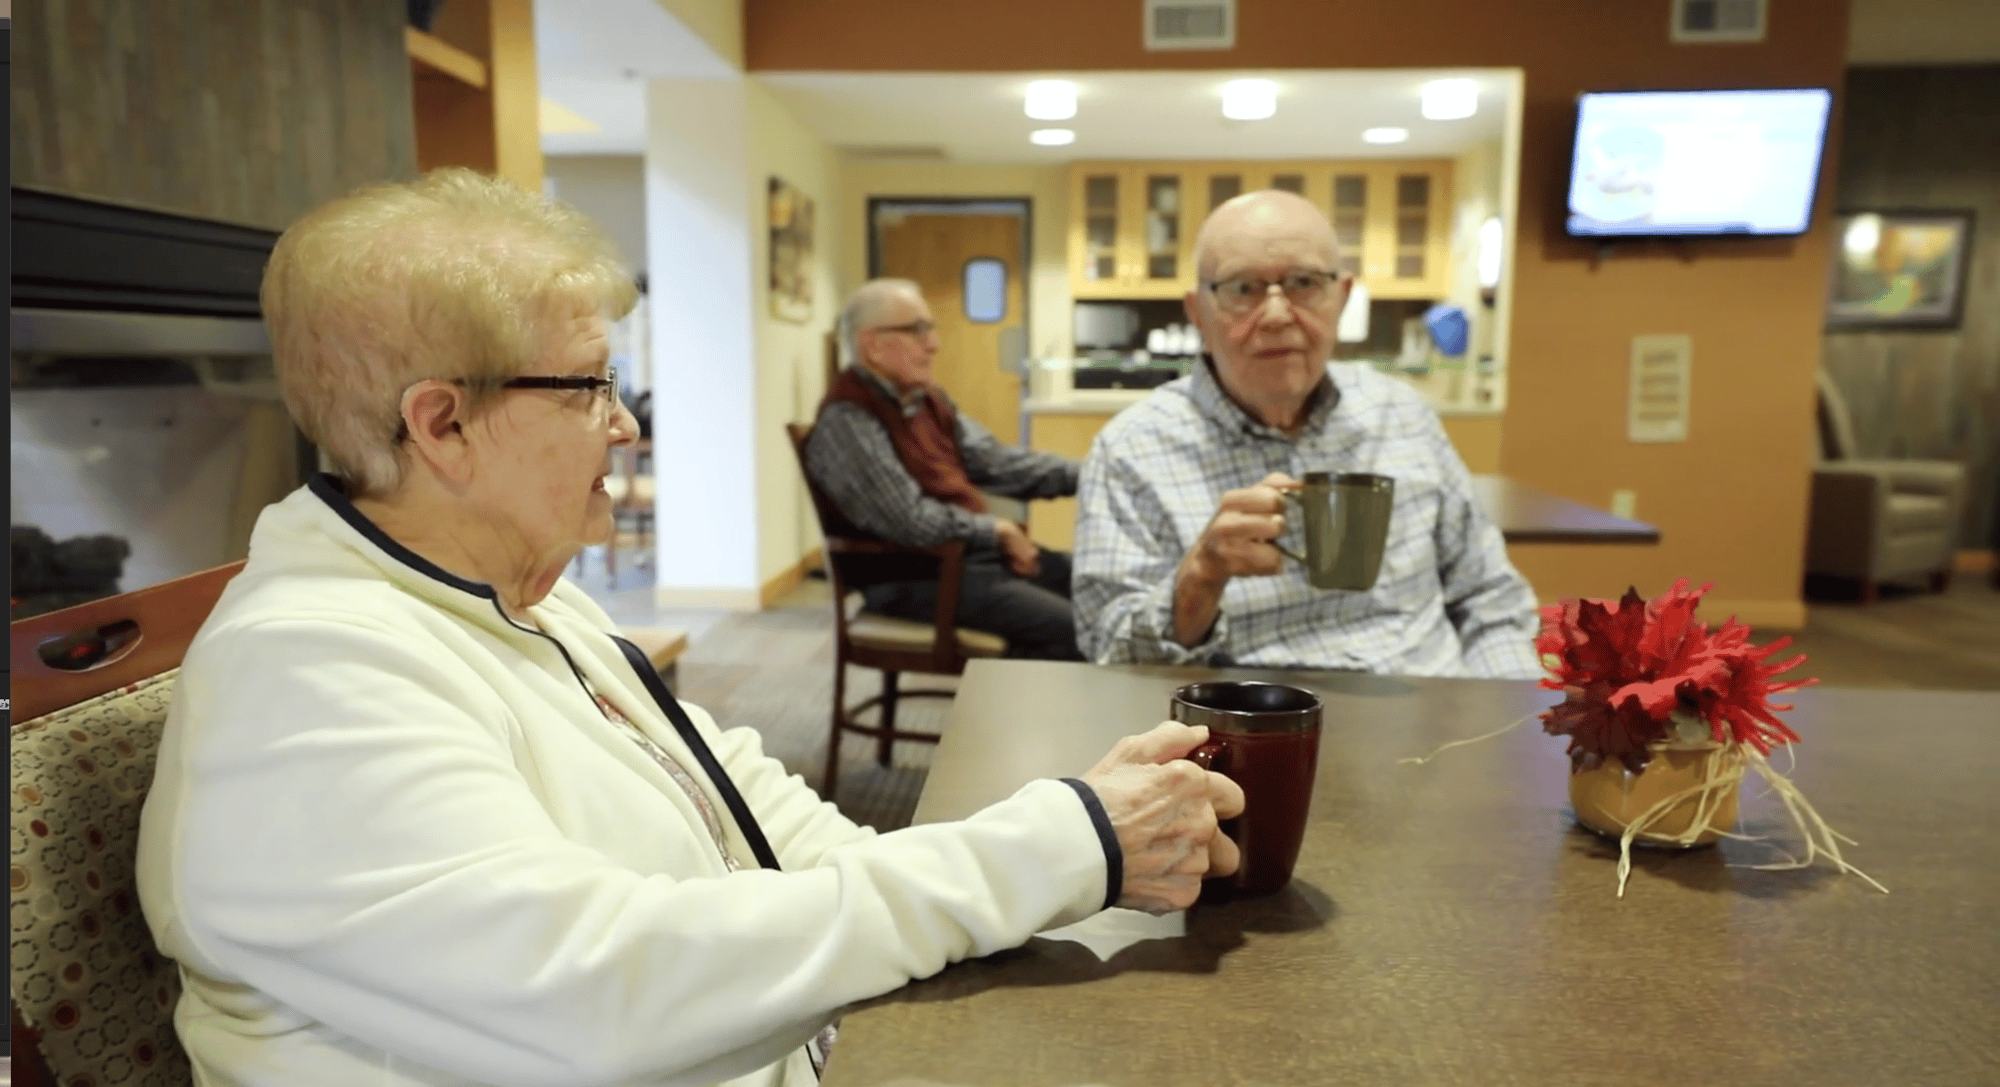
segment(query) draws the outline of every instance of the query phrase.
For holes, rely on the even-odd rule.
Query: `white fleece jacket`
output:
[[[1041,780],[967,821],[878,834],[851,823],[765,754],[754,730],[720,731],[697,706],[685,711],[727,781],[715,781],[613,638],[607,615],[567,581],[529,612],[541,633],[508,622],[488,586],[453,577],[386,538],[323,477],[264,512],[253,535],[250,559],[200,631],[182,667],[142,825],[137,872],[142,906],[161,949],[179,963],[185,988],[175,1018],[200,1083],[211,1087],[712,1084],[796,1087],[814,1080],[803,1046],[841,1007],[1102,909],[1119,860],[1101,809],[1083,785]],[[729,873],[687,793],[592,702],[578,672],[704,787],[743,871]],[[751,836],[765,837],[783,871],[759,869]],[[747,829],[729,811],[732,785],[758,825]]]

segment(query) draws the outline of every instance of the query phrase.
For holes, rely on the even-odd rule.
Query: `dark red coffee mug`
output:
[[[1252,681],[1216,681],[1187,685],[1174,692],[1169,714],[1174,721],[1209,727],[1210,740],[1188,755],[1189,760],[1233,779],[1245,793],[1245,809],[1239,817],[1223,821],[1222,829],[1238,846],[1243,859],[1237,873],[1223,881],[1235,892],[1252,895],[1274,892],[1290,882],[1306,828],[1316,772],[1323,705],[1316,693],[1299,687]]]

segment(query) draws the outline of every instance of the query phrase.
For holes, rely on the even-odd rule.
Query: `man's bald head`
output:
[[[1258,191],[1226,201],[1209,216],[1196,239],[1196,266],[1200,283],[1184,297],[1185,310],[1200,330],[1217,378],[1230,397],[1265,424],[1287,430],[1296,425],[1316,388],[1326,381],[1326,364],[1333,351],[1335,322],[1351,285],[1339,272],[1338,242],[1330,223],[1316,207],[1298,195],[1281,191]]]
[[[1279,190],[1265,190],[1243,194],[1218,206],[1205,221],[1197,237],[1195,250],[1197,274],[1204,281],[1215,278],[1219,264],[1242,260],[1280,259],[1280,254],[1295,256],[1307,253],[1324,259],[1326,270],[1338,267],[1339,245],[1332,226],[1316,206],[1299,195]]]

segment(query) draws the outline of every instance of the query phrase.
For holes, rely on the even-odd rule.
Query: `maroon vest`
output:
[[[864,408],[883,425],[898,458],[926,496],[979,513],[986,512],[986,504],[965,470],[957,438],[956,411],[942,391],[931,385],[915,416],[906,418],[901,405],[881,393],[851,366],[841,372],[829,388],[820,410],[833,403],[849,403]]]

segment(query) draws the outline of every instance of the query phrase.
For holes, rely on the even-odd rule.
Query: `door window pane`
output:
[[[1007,269],[1004,262],[996,258],[976,258],[967,262],[963,270],[962,296],[964,313],[967,319],[975,323],[997,323],[1006,316]]]

